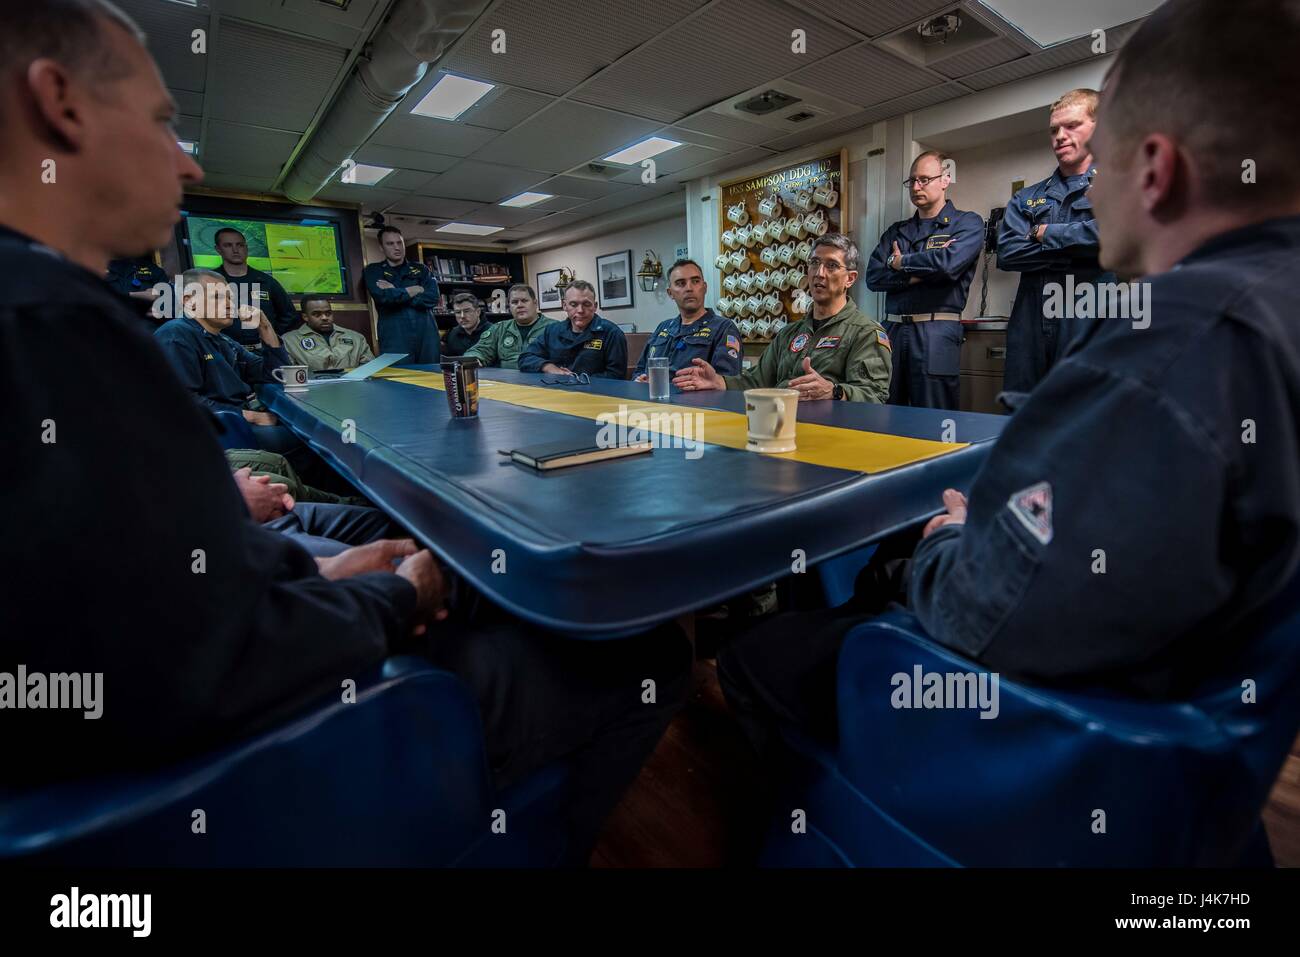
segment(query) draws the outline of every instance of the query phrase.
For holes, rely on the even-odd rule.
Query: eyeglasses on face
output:
[[[824,268],[828,274],[834,274],[846,268],[843,264],[835,260],[827,260],[815,257],[808,261],[808,272],[815,272],[820,268]]]
[[[927,187],[930,183],[942,178],[946,174],[942,173],[936,176],[914,176],[904,180],[903,185],[910,189],[915,185],[919,185],[923,188]]]

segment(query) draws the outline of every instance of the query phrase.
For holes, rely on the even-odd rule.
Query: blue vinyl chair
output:
[[[926,637],[915,618],[899,609],[857,627],[845,641],[838,664],[839,743],[830,748],[788,728],[782,790],[760,862],[769,866],[1263,866],[1272,864],[1259,815],[1300,727],[1300,582],[1296,580],[1233,669],[1216,685],[1182,703],[1132,701],[1104,691],[1059,691],[1000,679],[998,718],[981,720],[977,710],[894,709],[891,677],[898,672],[978,672],[984,669]],[[1243,703],[1243,680],[1254,680],[1256,703]],[[806,813],[806,833],[794,833],[795,808]],[[1105,833],[1093,833],[1098,811],[1104,813]]]
[[[230,410],[221,410],[213,412],[221,428],[219,439],[224,450],[237,449],[255,449],[259,447],[249,423],[244,418],[241,413]]]
[[[546,768],[506,794],[495,795],[489,782],[480,720],[472,696],[454,676],[413,658],[394,658],[358,687],[355,703],[343,703],[339,695],[278,728],[182,764],[155,771],[53,785],[19,793],[0,792],[0,862],[74,866],[550,866],[562,860],[567,844],[562,812],[567,774],[562,765]],[[207,833],[192,833],[194,809],[204,810]],[[504,812],[505,833],[492,833],[496,810]]]
[[[854,594],[854,588],[858,575],[867,564],[877,549],[877,544],[873,543],[818,563],[815,568],[819,577],[827,607],[835,608],[850,600]]]

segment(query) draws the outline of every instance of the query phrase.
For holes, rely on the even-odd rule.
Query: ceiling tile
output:
[[[222,20],[211,54],[224,66],[215,71],[212,88],[207,91],[207,105],[211,118],[245,122],[255,112],[259,125],[284,130],[305,131],[334,83],[348,54],[347,50],[316,40],[309,40],[269,29],[257,27],[226,18]]]
[[[708,112],[704,112],[683,119],[676,123],[678,127],[702,132],[752,145],[760,145],[771,138],[773,128],[730,117]]]
[[[208,60],[206,55],[193,52],[192,30],[199,29],[207,30],[209,26],[209,12],[173,3],[162,3],[157,0],[122,0],[118,4],[146,34],[148,49],[156,61],[167,86],[175,90],[204,91]]]
[[[862,125],[913,111],[968,95],[968,91],[957,83],[948,83],[943,85],[924,90],[874,106],[858,115]]]
[[[430,184],[438,177],[428,171],[395,169],[378,184],[382,188],[406,191],[413,191]]]
[[[495,97],[487,98],[464,113],[457,121],[468,125],[502,131],[507,131],[555,101],[554,97],[525,90],[505,88]]]
[[[932,75],[879,48],[868,45],[859,45],[824,58],[790,76],[789,80],[864,107],[911,93],[938,83]]]
[[[615,108],[669,122],[804,66],[812,59],[826,56],[854,41],[843,32],[792,7],[769,0],[722,0],[703,13],[637,50],[571,96],[575,100]],[[791,51],[791,32],[796,29],[806,30],[809,53],[798,54]],[[719,50],[744,50],[743,56],[721,56]]]
[[[548,174],[535,170],[501,165],[474,160],[467,160],[441,175],[424,189],[425,193],[446,198],[472,200],[480,202],[495,203],[518,193],[545,179]]]
[[[198,141],[201,130],[201,116],[178,115],[175,120],[174,126],[177,138],[183,140]]]
[[[326,199],[338,202],[358,203],[368,212],[385,208],[394,203],[403,199],[407,194],[394,190],[387,190],[380,187],[368,187],[334,182],[328,185],[317,194],[317,198]]]
[[[691,180],[707,176],[724,176],[731,172],[775,155],[771,150],[759,147],[752,147],[746,150],[684,170],[679,178],[683,180]]]
[[[421,216],[450,219],[457,217],[471,210],[479,208],[481,204],[463,200],[446,199],[415,195],[399,198],[392,207],[398,212]]]
[[[660,124],[614,112],[559,100],[553,107],[521,124],[474,154],[475,159],[491,159],[506,157],[532,168],[558,173],[585,161],[596,159],[630,144],[658,128]]]
[[[371,143],[358,150],[353,157],[357,162],[385,166],[396,169],[401,168],[431,173],[439,173],[451,168],[461,161],[460,157],[442,155],[423,151],[375,144]]]
[[[1006,63],[1026,55],[1024,50],[1015,42],[1006,38],[998,38],[971,50],[939,61],[933,67],[936,71],[952,78],[960,77]]]
[[[891,0],[870,0],[866,2],[846,3],[841,0],[800,0],[803,4],[864,34],[874,37],[894,31],[900,27],[921,21],[931,14],[946,12],[957,6],[956,0]]]
[[[513,228],[514,232],[524,235],[535,235],[585,219],[587,215],[583,212],[583,207],[573,210],[553,213],[542,219],[533,221]]]
[[[467,156],[500,136],[498,131],[409,114],[402,106],[380,126],[367,145],[384,145],[461,157]]]
[[[704,4],[705,0],[659,0],[651,10],[640,0],[514,0],[505,0],[478,21],[439,67],[447,71],[490,82],[560,95]],[[492,31],[503,28],[507,45],[504,53],[492,53]]]
[[[275,176],[248,176],[233,174],[213,173],[209,174],[205,170],[205,175],[201,185],[208,188],[236,191],[255,192],[265,192],[270,190],[274,184]]]
[[[1086,36],[1054,46],[1042,52],[1017,59],[1005,64],[964,77],[963,82],[974,89],[982,90],[1086,60],[1096,55],[1092,53],[1093,38]],[[1138,21],[1107,29],[1106,36],[1108,53],[1119,49],[1137,27]]]
[[[568,175],[560,175],[544,181],[536,186],[538,191],[586,199],[595,199],[626,189],[626,185],[608,181]]]
[[[212,120],[208,125],[206,141],[201,144],[201,161],[205,169],[215,172],[234,173],[261,176],[276,176],[298,142],[299,134]]]
[[[192,92],[170,88],[170,92],[176,102],[179,113],[194,116],[201,116],[203,112],[204,98],[202,93]]]

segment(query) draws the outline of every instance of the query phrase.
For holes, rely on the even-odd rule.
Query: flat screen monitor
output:
[[[184,213],[185,235],[192,264],[196,267],[216,269],[222,264],[216,243],[217,233],[224,228],[233,228],[242,232],[248,244],[248,266],[271,274],[291,294],[313,293],[340,294],[346,291],[346,273],[338,223],[324,219],[253,219]]]

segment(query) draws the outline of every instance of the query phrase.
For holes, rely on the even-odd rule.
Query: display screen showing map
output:
[[[269,273],[290,293],[344,293],[344,272],[337,225],[319,220],[298,222],[186,215],[191,257],[195,266],[216,269],[222,264],[216,244],[216,234],[223,228],[232,227],[243,233],[248,245],[248,266]]]

